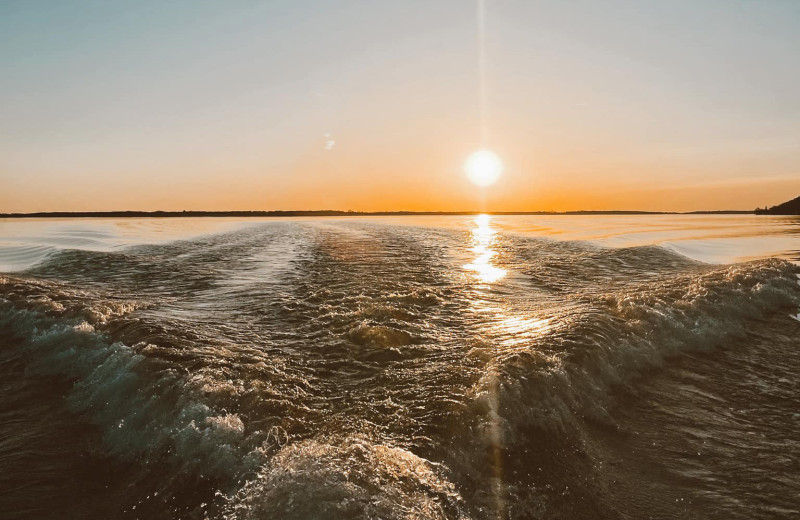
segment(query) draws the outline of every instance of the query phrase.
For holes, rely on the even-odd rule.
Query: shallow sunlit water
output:
[[[800,485],[796,373],[800,370],[800,220],[796,217],[721,215],[485,216],[258,219],[126,219],[0,220],[0,398],[0,515],[4,518],[726,518],[776,518],[800,515]]]

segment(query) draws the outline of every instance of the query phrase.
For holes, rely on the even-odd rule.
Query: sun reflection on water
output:
[[[472,246],[471,251],[477,255],[473,261],[463,266],[464,270],[473,271],[475,275],[480,281],[488,284],[493,283],[506,276],[507,271],[495,265],[492,260],[497,254],[494,248],[496,239],[496,231],[490,226],[491,220],[490,215],[484,214],[480,214],[475,217],[475,221],[476,227],[472,229]]]
[[[551,318],[541,318],[517,311],[513,312],[505,305],[498,304],[495,299],[483,294],[472,301],[474,310],[483,316],[484,322],[496,340],[495,349],[499,352],[508,353],[518,348],[526,349],[541,335],[552,329],[554,325]],[[497,232],[491,225],[491,215],[481,214],[474,218],[475,227],[470,230],[472,234],[470,251],[475,254],[474,259],[462,267],[483,284],[492,284],[507,276],[509,271],[496,265],[496,258],[500,249],[497,238]]]
[[[509,493],[506,487],[506,472],[504,461],[506,450],[506,434],[504,424],[502,398],[503,394],[501,368],[504,361],[520,353],[534,349],[540,338],[558,326],[554,318],[541,316],[535,309],[516,308],[497,298],[492,292],[476,287],[472,300],[473,311],[481,317],[483,335],[488,341],[483,349],[489,360],[480,386],[482,397],[488,406],[486,421],[487,459],[492,478],[487,482],[493,501],[493,517],[499,519],[508,517],[508,501]],[[482,288],[506,277],[510,273],[498,265],[498,257],[503,250],[503,244],[498,240],[497,231],[491,226],[492,216],[485,214],[475,216],[470,239],[470,252],[474,254],[471,261],[462,267]],[[516,278],[507,283],[516,284],[520,281]]]

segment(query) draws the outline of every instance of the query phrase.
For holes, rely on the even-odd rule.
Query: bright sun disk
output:
[[[499,157],[493,152],[487,149],[484,149],[473,152],[467,159],[464,168],[467,176],[472,183],[481,187],[486,187],[495,183],[501,175],[503,171],[503,164]]]

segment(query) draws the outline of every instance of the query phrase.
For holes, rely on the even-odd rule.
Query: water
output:
[[[0,220],[0,373],[0,518],[195,518],[199,519],[410,518],[488,519],[509,518],[782,518],[800,515],[800,449],[797,375],[800,370],[800,221],[796,217],[736,216],[516,216],[289,219]]]

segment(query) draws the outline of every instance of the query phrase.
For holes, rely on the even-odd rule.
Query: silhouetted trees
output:
[[[786,202],[769,208],[765,207],[763,208],[756,208],[755,213],[758,214],[783,215],[800,215],[800,196]]]

